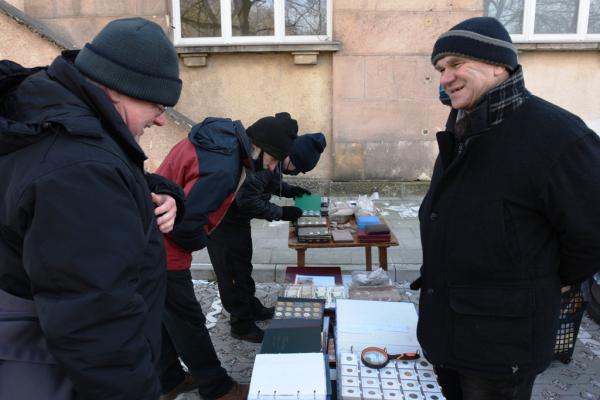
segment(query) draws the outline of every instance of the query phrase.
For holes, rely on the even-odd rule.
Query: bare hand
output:
[[[173,228],[177,213],[177,207],[176,202],[174,198],[168,195],[164,194],[159,194],[151,193],[152,202],[155,204],[155,214],[157,218],[157,223],[161,232],[164,234],[171,232]]]

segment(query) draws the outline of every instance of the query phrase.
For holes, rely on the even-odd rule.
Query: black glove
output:
[[[306,189],[299,186],[292,186],[291,185],[290,190],[291,197],[300,197],[306,194],[306,195],[310,195],[311,193],[310,191]]]
[[[282,215],[281,220],[288,221],[295,221],[302,216],[303,211],[299,208],[294,206],[283,206],[282,209]]]

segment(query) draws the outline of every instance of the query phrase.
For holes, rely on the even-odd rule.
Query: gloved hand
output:
[[[302,216],[303,211],[299,208],[294,206],[283,206],[282,209],[282,215],[281,220],[288,221],[295,221]]]
[[[299,186],[291,186],[290,189],[290,193],[292,196],[293,197],[300,197],[306,194],[306,195],[310,195],[311,193],[310,191],[306,189]]]

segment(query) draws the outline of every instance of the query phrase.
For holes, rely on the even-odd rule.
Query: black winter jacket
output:
[[[114,107],[100,89],[86,81],[73,65],[74,53],[68,52],[54,61],[51,66],[29,77],[10,92],[3,91],[0,103],[0,195],[0,288],[16,296],[34,300],[39,320],[22,321],[40,326],[49,352],[74,386],[78,399],[157,399],[160,393],[157,366],[160,348],[160,330],[165,291],[165,255],[143,169],[145,156]],[[24,358],[31,350],[25,346],[19,354]],[[0,320],[0,330],[7,321]]]
[[[225,218],[225,222],[232,222],[244,220],[248,221],[253,218],[265,219],[269,221],[276,220],[280,220],[282,216],[282,207],[269,201],[272,195],[290,198],[294,196],[291,192],[291,186],[282,180],[279,168],[273,171],[262,169],[262,159],[255,163],[255,168],[256,172],[248,174],[245,181],[240,188],[233,204]]]
[[[498,125],[491,127],[484,121],[473,120],[470,135],[464,142],[457,142],[450,131],[438,132],[437,137],[440,152],[435,164],[430,188],[419,210],[423,254],[422,281],[419,309],[418,338],[426,356],[432,363],[452,368],[477,371],[487,374],[515,374],[540,372],[547,367],[553,356],[559,308],[560,285],[581,281],[600,267],[600,215],[597,208],[600,203],[600,139],[578,117],[535,96],[528,96],[520,107]],[[453,126],[456,113],[454,109],[448,125]]]

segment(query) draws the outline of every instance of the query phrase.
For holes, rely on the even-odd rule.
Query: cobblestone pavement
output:
[[[543,373],[537,378],[534,388],[533,400],[587,399],[592,400],[600,400],[600,326],[585,316],[582,322],[572,362],[566,365],[556,361]],[[223,365],[233,378],[240,382],[250,382],[254,357],[261,345],[248,343],[231,338],[229,331],[228,317],[225,311],[220,311],[220,305],[217,288],[213,282],[203,281],[195,281],[196,293],[206,314],[212,314],[216,312],[215,318],[216,324],[209,329],[214,345]],[[282,289],[282,285],[277,283],[258,283],[257,288],[257,296],[267,305],[272,305]],[[408,281],[395,283],[405,301],[418,303],[418,293],[408,290]],[[201,398],[197,393],[187,393],[179,396],[178,400],[196,400]],[[268,325],[268,321],[260,324],[264,328]]]

